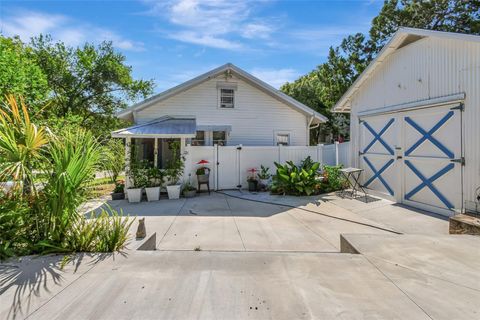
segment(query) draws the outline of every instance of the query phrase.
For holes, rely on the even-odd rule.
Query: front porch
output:
[[[125,186],[127,189],[133,184],[129,174],[133,162],[140,163],[144,166],[166,170],[171,161],[187,154],[186,149],[187,145],[198,146],[209,146],[218,145],[223,146],[227,144],[227,139],[231,130],[231,126],[227,125],[197,125],[195,117],[180,117],[166,116],[149,122],[114,131],[111,137],[125,139],[125,167],[126,177]],[[180,148],[178,149],[172,147],[174,142]]]

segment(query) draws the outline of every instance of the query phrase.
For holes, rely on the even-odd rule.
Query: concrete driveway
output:
[[[301,198],[271,196],[267,194],[250,194],[233,191],[228,194],[201,195],[193,199],[164,200],[154,203],[129,204],[122,200],[111,205],[128,213],[146,217],[147,234],[157,233],[156,251],[134,251],[135,240],[124,254],[106,255],[77,255],[64,269],[60,270],[61,256],[25,258],[0,265],[0,319],[276,319],[479,319],[480,279],[480,239],[472,236],[447,236],[448,223],[443,219],[396,205],[384,200],[365,203],[332,195]],[[346,238],[359,254],[340,253],[340,234],[347,234]]]

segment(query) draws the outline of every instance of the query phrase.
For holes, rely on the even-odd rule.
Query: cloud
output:
[[[171,27],[166,31],[162,31],[163,36],[184,42],[221,49],[232,50],[244,49],[247,47],[241,38],[250,39],[260,38],[263,39],[268,38],[275,30],[274,26],[265,21],[261,22],[256,21],[255,12],[256,7],[267,1],[240,0],[174,0],[159,2],[148,0],[143,1],[150,7],[149,14],[160,17],[170,23]],[[261,20],[269,20],[264,18]]]
[[[130,40],[123,37],[111,30],[86,23],[76,20],[64,15],[52,14],[34,11],[17,10],[8,18],[2,17],[0,20],[0,29],[3,34],[7,36],[19,36],[23,41],[27,42],[33,37],[43,34],[50,34],[53,39],[62,41],[68,45],[77,46],[86,42],[95,43],[99,43],[105,40],[112,41],[115,47],[125,50],[136,51],[143,51],[144,47],[143,43]]]
[[[301,74],[294,69],[289,68],[275,69],[254,68],[250,72],[251,74],[274,87],[278,89],[287,82],[291,82],[298,78]]]

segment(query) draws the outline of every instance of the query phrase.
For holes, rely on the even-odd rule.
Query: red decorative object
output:
[[[248,169],[247,171],[253,174],[258,171],[256,168],[250,168],[252,169]]]
[[[202,164],[206,164],[210,163],[206,160],[202,160],[204,159],[200,160],[200,161],[196,163],[200,165]]]

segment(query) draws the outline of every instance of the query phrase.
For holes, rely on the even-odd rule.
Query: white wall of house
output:
[[[427,105],[429,100],[446,96],[465,93],[464,102],[465,110],[462,114],[463,140],[458,136],[458,141],[463,144],[466,164],[463,168],[463,199],[473,201],[475,188],[480,185],[480,64],[480,43],[439,37],[427,37],[400,48],[386,58],[381,64],[353,95],[350,101],[351,105],[351,131],[352,135],[351,152],[352,162],[355,166],[359,166],[360,132],[359,113],[372,112],[379,108],[386,108],[413,102],[425,101]],[[452,135],[460,136],[460,134],[452,132]]]
[[[230,125],[232,129],[227,139],[227,145],[273,146],[276,132],[290,133],[290,145],[297,146],[304,146],[309,144],[308,120],[306,116],[246,82],[236,77],[229,78],[228,82],[238,84],[235,93],[235,106],[232,110],[219,108],[217,82],[226,82],[224,74],[222,74],[163,101],[157,103],[137,112],[135,117],[137,123],[143,123],[166,115],[177,116],[196,116],[197,125]]]

